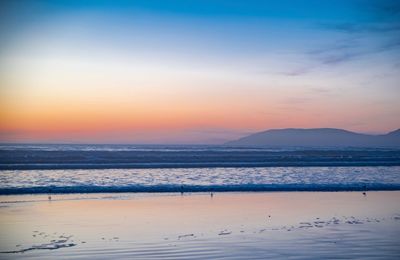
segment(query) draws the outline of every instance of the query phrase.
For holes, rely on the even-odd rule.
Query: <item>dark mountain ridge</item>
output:
[[[227,142],[226,145],[237,146],[260,146],[283,147],[293,146],[316,147],[321,147],[325,146],[332,147],[400,147],[400,129],[381,135],[372,135],[353,132],[342,129],[330,128],[313,128],[309,129],[295,128],[288,128],[284,129],[273,129],[249,135],[234,141]]]

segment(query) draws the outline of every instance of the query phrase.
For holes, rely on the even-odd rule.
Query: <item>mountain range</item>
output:
[[[365,134],[348,131],[343,129],[329,128],[312,128],[308,129],[296,128],[287,128],[285,129],[273,129],[261,132],[255,133],[233,141],[227,142],[226,145],[233,146],[255,146],[278,147],[292,147],[297,146],[308,147],[391,147],[400,148],[400,129],[385,134],[377,135]]]

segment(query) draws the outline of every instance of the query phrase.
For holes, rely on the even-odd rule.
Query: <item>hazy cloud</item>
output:
[[[344,39],[339,42],[309,50],[305,53],[315,64],[292,69],[279,73],[288,76],[300,76],[308,73],[323,66],[332,66],[348,62],[369,55],[390,51],[394,52],[400,56],[400,1],[377,1],[367,6],[363,6],[365,12],[371,20],[360,22],[342,22],[318,24],[317,27],[323,30],[335,31],[343,34]],[[392,65],[396,68],[396,63]]]

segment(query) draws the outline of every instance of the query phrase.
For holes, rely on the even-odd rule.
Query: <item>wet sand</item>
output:
[[[386,191],[384,192],[369,192],[365,195],[361,192],[292,192],[214,193],[213,197],[208,193],[176,194],[86,194],[53,195],[50,202],[45,195],[0,196],[0,259],[63,259],[67,258],[84,259],[214,259],[218,258],[235,259],[261,259],[270,258],[293,259],[352,259],[400,259],[400,191]]]

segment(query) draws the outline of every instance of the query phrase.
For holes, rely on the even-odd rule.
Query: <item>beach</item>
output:
[[[46,194],[5,196],[0,197],[1,254],[0,259],[112,259],[264,259],[268,258],[285,259],[398,259],[400,255],[400,191],[371,191],[364,194],[360,192],[229,192],[207,193],[145,193],[53,194],[50,201]]]
[[[0,6],[0,260],[27,259],[105,259],[237,260],[260,259],[393,259],[400,260],[400,0],[278,1],[221,0],[205,1],[114,0],[88,1],[44,0],[3,0]]]
[[[51,145],[2,145],[0,150],[2,157],[0,165],[0,259],[230,259],[400,259],[400,152],[395,149],[304,149],[236,148],[220,146]],[[268,167],[248,167],[254,164],[275,164],[280,166]],[[209,167],[212,162],[226,167]],[[128,168],[119,168],[128,162],[132,162]]]

